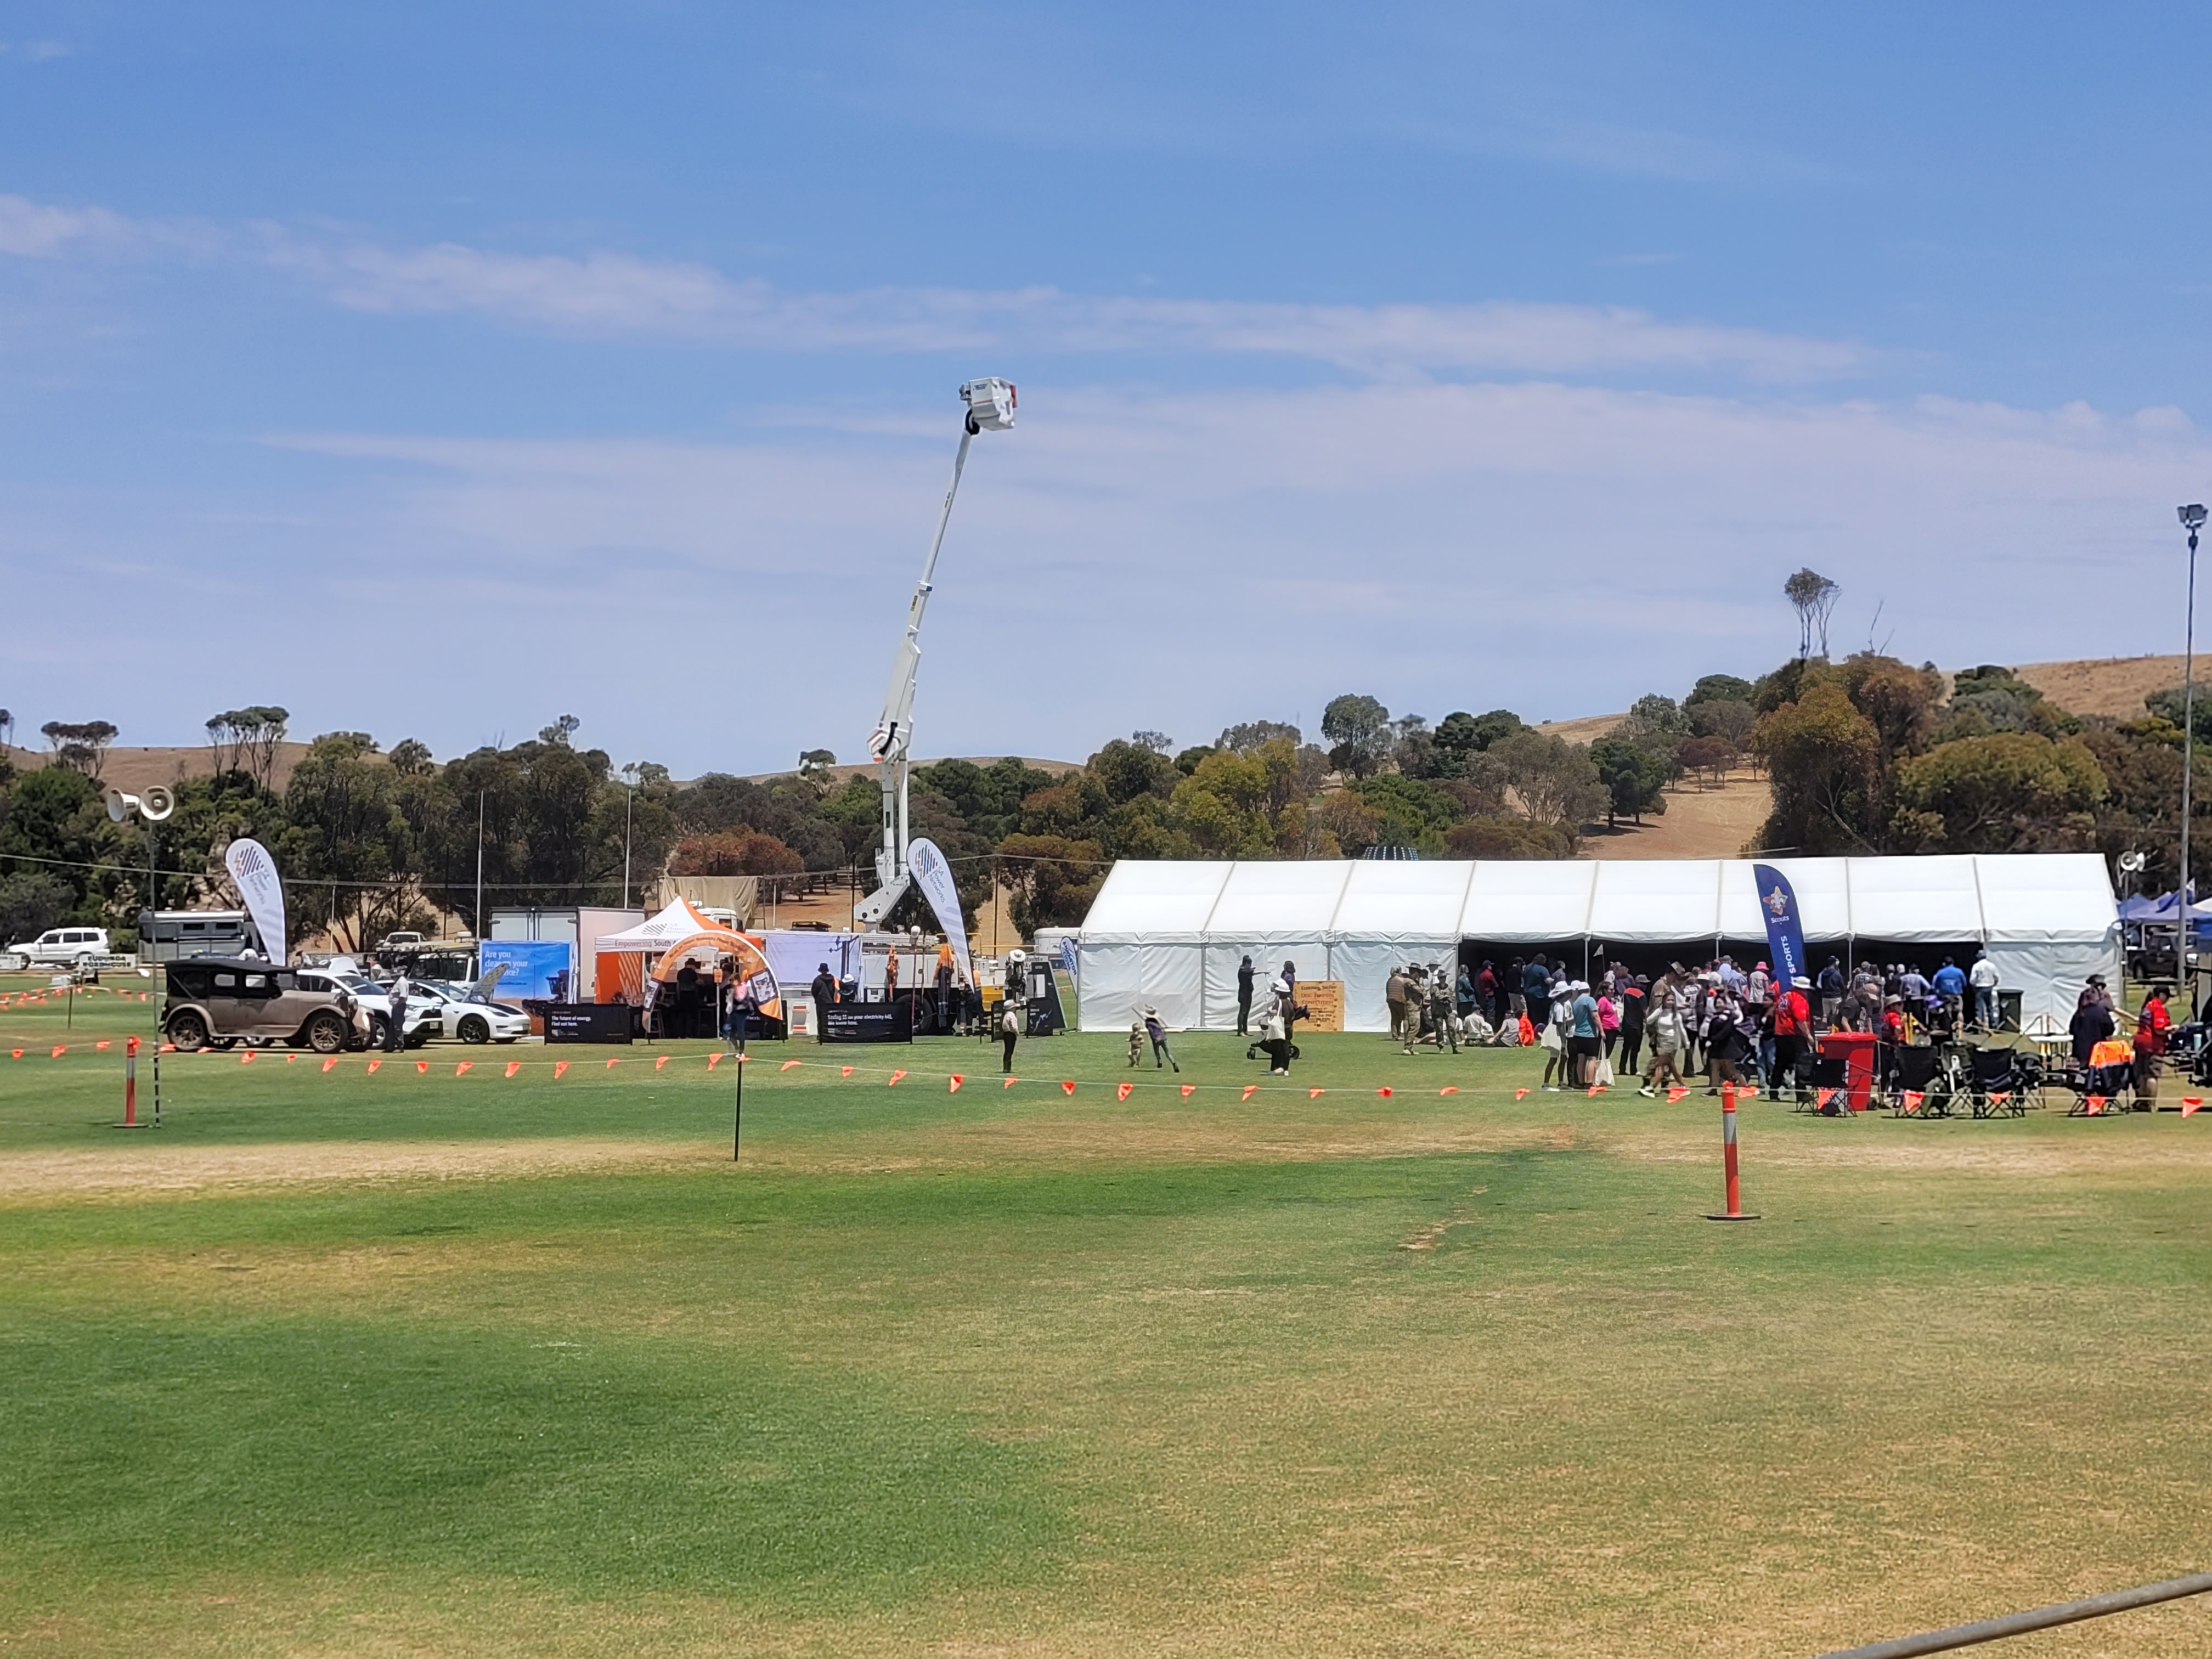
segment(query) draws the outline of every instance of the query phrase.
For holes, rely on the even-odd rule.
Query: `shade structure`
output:
[[[1347,1030],[1387,1030],[1382,988],[1393,967],[1409,961],[1447,961],[1464,941],[1510,947],[1578,941],[1587,947],[1677,945],[1701,957],[1725,941],[1759,941],[1765,932],[1751,860],[1120,861],[1108,877],[1079,935],[1081,1022],[1085,1030],[1123,1028],[1147,1006],[1183,1029],[1233,1029],[1237,967],[1249,953],[1262,985],[1289,959],[1301,978],[1343,981]],[[2083,854],[1771,860],[1796,890],[1805,937],[1851,951],[1858,940],[1924,954],[1932,970],[1944,949],[1986,948],[2006,989],[2021,993],[2023,1016],[2069,1014],[2086,975],[2121,971],[2118,908],[2102,858]]]

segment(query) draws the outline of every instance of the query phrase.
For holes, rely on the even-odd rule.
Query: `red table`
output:
[[[1875,1054],[1879,1038],[1875,1033],[1838,1030],[1827,1032],[1820,1040],[1820,1054],[1825,1059],[1842,1059],[1845,1064],[1845,1083],[1849,1109],[1856,1112],[1868,1110],[1874,1078]]]

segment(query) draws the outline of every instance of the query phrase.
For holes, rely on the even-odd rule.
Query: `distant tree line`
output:
[[[914,769],[911,825],[945,849],[971,913],[1002,881],[1019,927],[1079,922],[1117,858],[1324,859],[1406,849],[1426,857],[1556,859],[1573,856],[1594,827],[1665,812],[1669,786],[1753,764],[1770,776],[1774,806],[1753,847],[1798,854],[2143,850],[2151,883],[2171,883],[2178,830],[2182,713],[2179,692],[2154,694],[2133,720],[2076,718],[1999,665],[1946,676],[1869,649],[1832,663],[1821,651],[1834,585],[1801,571],[1790,591],[1802,619],[1799,654],[1757,680],[1708,674],[1680,699],[1650,693],[1595,742],[1576,744],[1503,708],[1425,720],[1361,693],[1336,696],[1324,708],[1318,744],[1285,722],[1253,720],[1182,750],[1156,730],[1109,742],[1064,776],[1008,758],[986,766],[954,759]],[[641,898],[661,872],[871,886],[880,832],[879,784],[872,768],[840,779],[834,753],[810,749],[793,773],[761,781],[713,773],[681,787],[653,763],[616,769],[605,750],[579,746],[568,714],[512,747],[486,746],[440,765],[424,744],[340,731],[318,736],[277,789],[287,711],[256,705],[208,721],[215,773],[180,785],[177,814],[159,830],[165,907],[226,897],[222,853],[236,836],[254,835],[278,853],[298,924],[354,945],[445,912],[473,921],[480,851],[486,907],[613,902],[622,895],[626,849],[632,898]],[[145,902],[145,826],[107,822],[96,777],[116,728],[97,721],[47,725],[52,764],[20,773],[0,758],[0,929],[16,939],[67,919],[128,925]],[[2212,738],[2212,697],[2196,708],[2199,739]],[[927,924],[918,894],[891,921]]]

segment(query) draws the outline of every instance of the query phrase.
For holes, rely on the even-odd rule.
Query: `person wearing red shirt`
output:
[[[2154,986],[2139,1014],[2134,1038],[2133,1088],[2138,1100],[2155,1100],[2168,1031],[2172,1023],[2165,1002],[2169,988],[2161,984]]]
[[[1812,981],[1800,975],[1775,997],[1773,1006],[1775,1063],[1769,1083],[1778,1094],[1782,1077],[1788,1076],[1801,1100],[1806,1091],[1811,1021],[1810,1006],[1806,993],[1812,989]]]

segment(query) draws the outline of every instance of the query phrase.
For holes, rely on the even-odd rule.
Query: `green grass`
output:
[[[1238,1097],[1261,1074],[1232,1038],[1183,1038],[1188,1101],[1146,1066],[1126,1103],[1119,1037],[1024,1044],[1018,1089],[997,1087],[994,1049],[949,1042],[888,1053],[769,1047],[747,1084],[745,1162],[728,1163],[731,1067],[588,1051],[556,1083],[545,1049],[432,1050],[433,1072],[196,1055],[166,1064],[164,1128],[123,1135],[117,1051],[47,1058],[59,1007],[0,1010],[0,1032],[44,1042],[0,1070],[0,1646],[29,1653],[1802,1654],[2204,1565],[2212,1551],[2204,1411],[2212,1283],[2212,1124],[2169,1116],[1977,1124],[1813,1120],[1755,1102],[1742,1115],[1751,1227],[1716,1227],[1717,1117],[1709,1103],[1530,1095],[1528,1055],[1397,1056],[1377,1037],[1311,1038],[1291,1089]],[[2206,1610],[2177,1607],[2017,1646],[2020,1653],[2197,1654],[2212,1644]],[[98,998],[76,1012],[94,1036],[129,1025],[136,1007]]]

